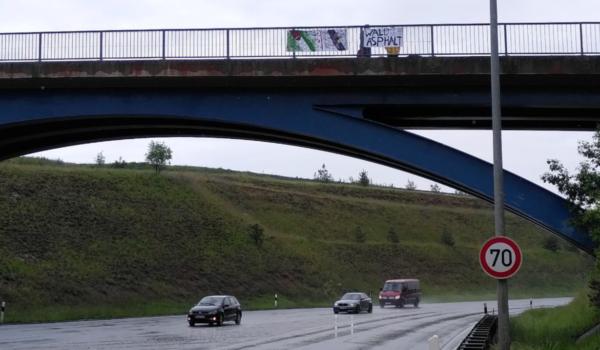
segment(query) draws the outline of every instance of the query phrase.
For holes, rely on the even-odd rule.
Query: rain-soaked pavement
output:
[[[126,349],[130,350],[167,349],[370,349],[427,349],[427,339],[433,335],[438,334],[443,349],[454,349],[478,319],[482,316],[483,302],[423,304],[418,308],[408,307],[403,309],[375,307],[372,314],[362,313],[358,315],[344,314],[334,315],[331,309],[310,309],[259,311],[248,311],[244,313],[242,324],[238,326],[229,321],[222,327],[211,327],[204,325],[188,327],[185,316],[174,316],[22,325],[4,325],[0,327],[0,349],[78,349]],[[534,307],[545,306],[550,307],[568,303],[570,298],[534,300]],[[510,301],[511,313],[518,313],[529,307],[529,300]],[[489,311],[496,307],[496,303],[487,301]]]

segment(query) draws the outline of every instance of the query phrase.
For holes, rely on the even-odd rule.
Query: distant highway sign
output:
[[[522,255],[519,247],[514,241],[506,237],[495,237],[490,239],[482,246],[480,254],[480,263],[484,271],[490,276],[497,279],[507,279],[514,275],[520,268],[522,261]]]

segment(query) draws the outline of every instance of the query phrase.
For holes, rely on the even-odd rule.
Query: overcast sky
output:
[[[0,32],[117,29],[200,28],[225,27],[285,26],[445,23],[489,22],[488,0],[395,0],[361,1],[348,0],[320,1],[306,0],[295,2],[276,0],[237,1],[233,0],[208,1],[196,0],[18,0],[0,0]],[[171,138],[165,140],[174,151],[173,164],[219,167],[292,176],[310,177],[321,164],[325,163],[336,179],[356,176],[361,169],[366,169],[377,183],[404,185],[408,178],[415,180],[421,189],[429,188],[430,181],[381,166],[337,155],[289,146],[233,140]],[[504,157],[506,169],[551,189],[539,180],[541,174],[547,170],[546,159],[551,158],[561,159],[572,170],[581,159],[576,152],[577,140],[591,140],[591,133],[575,132],[504,132]],[[600,0],[499,0],[499,22],[597,21],[600,10]],[[109,163],[121,156],[128,161],[142,161],[149,140],[124,140],[71,147],[43,152],[35,155],[62,159],[66,161],[90,163],[98,152],[103,151]],[[492,156],[491,131],[419,131],[417,133],[489,161]]]

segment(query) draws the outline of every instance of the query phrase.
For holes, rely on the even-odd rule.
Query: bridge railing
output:
[[[330,27],[187,29],[53,32],[23,33],[0,33],[0,61],[116,60],[145,59],[286,58],[356,56],[361,47],[361,35],[366,26],[335,26]],[[513,23],[499,24],[499,50],[502,55],[600,55],[600,22],[578,22],[574,23]],[[490,55],[489,24],[434,24],[430,25],[392,25],[403,28],[403,44],[397,53],[401,56],[411,55],[432,56],[467,56]],[[345,30],[347,43],[346,51],[290,52],[287,48],[288,31],[293,30]],[[371,56],[385,56],[388,52],[383,48],[371,48]]]

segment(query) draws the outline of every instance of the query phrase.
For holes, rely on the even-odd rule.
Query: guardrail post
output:
[[[585,51],[584,50],[583,32],[583,24],[581,23],[579,23],[580,33],[580,37],[581,55],[583,56]]]
[[[230,31],[228,28],[226,31],[226,50],[226,58],[229,59],[230,59]]]
[[[100,43],[99,52],[99,60],[102,61],[103,59],[103,32],[100,32],[99,45]]]
[[[507,24],[504,24],[504,36],[505,56],[508,56],[508,52],[507,37]]]
[[[162,30],[162,59],[165,60],[166,58],[166,31],[164,30]]]
[[[430,26],[431,42],[431,55],[433,58],[435,54],[434,49],[434,26],[432,25]]]
[[[38,48],[39,54],[38,61],[42,62],[42,33],[39,33]]]

